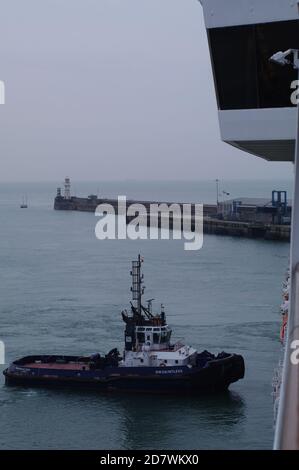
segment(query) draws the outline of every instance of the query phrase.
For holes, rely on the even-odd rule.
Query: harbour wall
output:
[[[231,236],[253,238],[258,238],[268,240],[274,240],[288,242],[290,241],[290,225],[278,225],[238,221],[222,220],[217,217],[217,206],[210,204],[203,204],[203,227],[204,233],[210,234]],[[118,199],[99,199],[94,197],[88,198],[71,197],[69,200],[62,197],[55,197],[54,206],[55,210],[94,212],[99,204],[109,204],[114,208],[116,215],[118,212]],[[151,201],[141,201],[127,200],[127,206],[134,204],[142,204],[149,213],[151,204],[163,204],[163,202]],[[194,216],[195,210],[195,204],[191,204],[191,222],[189,218],[191,229],[194,232],[195,224],[195,220]],[[177,228],[177,220],[174,221],[171,212],[169,215],[169,226],[171,230],[175,224]],[[145,224],[149,227],[150,221],[150,216],[148,215],[143,218]],[[183,203],[165,202],[168,206],[172,204],[178,204],[183,213]],[[133,220],[136,216],[126,216],[127,223]],[[161,226],[161,214],[157,221],[159,229]],[[184,220],[182,216],[181,221],[181,229],[183,229],[183,224]]]

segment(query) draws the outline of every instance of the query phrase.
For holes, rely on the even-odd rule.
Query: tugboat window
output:
[[[168,335],[167,332],[162,332],[161,337],[161,341],[159,342],[164,343],[168,342],[167,341],[167,339]]]
[[[290,86],[291,82],[297,79],[297,72],[291,67],[279,67],[268,60],[276,51],[299,47],[298,28],[299,24],[298,20],[251,25],[216,28],[208,30],[209,40],[213,64],[213,68],[219,108],[223,110],[289,107],[293,106],[290,100],[291,91]]]
[[[137,333],[137,338],[139,343],[144,343],[145,341],[145,337],[144,333]]]
[[[160,340],[160,335],[158,333],[154,333],[153,336],[153,340],[154,344],[159,344]]]

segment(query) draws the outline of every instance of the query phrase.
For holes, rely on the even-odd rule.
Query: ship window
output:
[[[159,342],[163,343],[166,343],[167,341],[167,332],[162,332],[161,337],[161,341]]]
[[[150,335],[147,335],[147,341],[150,341]]]
[[[145,361],[141,358],[140,361],[142,363]]]
[[[175,360],[175,364],[178,364],[179,361],[177,360]]]
[[[297,72],[291,66],[280,67],[276,64],[269,62],[269,58],[276,52],[299,47],[298,27],[299,23],[296,19],[291,21],[274,22],[261,24],[208,29],[208,33],[219,109],[223,110],[265,108],[289,107],[293,106],[290,100],[291,92],[290,86],[292,81],[297,79]]]
[[[137,338],[139,343],[144,343],[145,341],[145,337],[144,333],[137,333]]]
[[[160,334],[156,333],[154,333],[153,336],[153,340],[154,344],[159,344],[160,340]]]
[[[146,328],[146,331],[152,331],[152,328]]]

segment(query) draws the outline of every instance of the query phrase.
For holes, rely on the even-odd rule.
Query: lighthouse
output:
[[[65,178],[64,187],[64,199],[66,200],[70,200],[71,198],[71,187],[70,178],[68,177]]]

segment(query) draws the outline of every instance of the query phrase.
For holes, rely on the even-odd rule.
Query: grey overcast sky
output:
[[[6,85],[6,104],[0,107],[0,129],[1,181],[61,180],[66,174],[77,180],[147,179],[288,178],[292,176],[292,165],[285,163],[269,163],[236,150],[220,141],[211,69],[201,7],[197,0],[0,0],[0,78]]]

